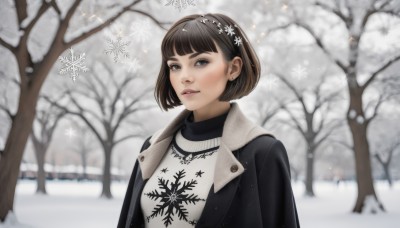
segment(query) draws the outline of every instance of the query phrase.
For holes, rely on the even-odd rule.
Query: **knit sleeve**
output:
[[[130,205],[132,193],[136,177],[138,173],[138,161],[137,158],[132,172],[130,178],[129,182],[125,196],[120,214],[120,215],[119,219],[117,228],[121,228],[125,227],[126,220]],[[150,146],[150,140],[151,136],[144,141],[144,142],[141,148],[140,153],[146,149]]]
[[[286,228],[299,228],[300,226],[294,197],[291,185],[291,177],[288,156],[285,148],[281,141],[275,140],[266,155],[258,177],[258,184],[260,195],[260,201],[263,223],[263,227]]]

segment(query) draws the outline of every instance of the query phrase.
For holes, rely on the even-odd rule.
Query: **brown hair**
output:
[[[174,23],[165,36],[161,44],[162,62],[155,88],[154,95],[159,106],[166,111],[182,104],[172,86],[169,77],[169,68],[167,64],[167,59],[175,54],[174,48],[178,55],[184,55],[196,52],[217,52],[216,43],[223,53],[224,57],[228,62],[236,56],[241,57],[243,63],[240,75],[234,81],[228,81],[225,90],[218,99],[221,101],[229,101],[234,99],[238,99],[249,94],[254,89],[258,82],[260,77],[260,65],[259,60],[252,46],[248,41],[247,37],[240,27],[232,19],[225,15],[221,14],[210,14],[202,15],[194,14],[185,17]],[[227,25],[235,26],[235,35],[242,37],[242,44],[236,46],[232,37],[226,34],[219,34],[216,24],[220,22],[223,27]],[[215,24],[210,22],[202,23],[201,19],[208,19],[208,21],[215,21]]]

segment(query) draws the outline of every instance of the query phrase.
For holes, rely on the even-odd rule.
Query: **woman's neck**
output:
[[[230,102],[219,102],[218,105],[213,105],[213,107],[211,108],[209,107],[201,109],[195,110],[193,112],[193,122],[197,122],[202,121],[216,117],[228,112],[231,106]]]

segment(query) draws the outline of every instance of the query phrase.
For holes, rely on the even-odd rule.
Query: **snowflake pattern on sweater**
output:
[[[219,138],[215,139],[200,141],[190,141],[182,137],[179,130],[173,141],[151,177],[147,181],[142,192],[141,199],[141,205],[146,228],[177,227],[194,227],[199,219],[204,208],[205,203],[213,183],[214,172],[217,152],[219,145]]]

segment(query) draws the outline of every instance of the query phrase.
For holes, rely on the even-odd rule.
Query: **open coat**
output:
[[[237,103],[233,102],[225,122],[220,146],[218,150],[213,184],[209,192],[202,214],[195,227],[200,228],[214,228],[218,227],[241,228],[300,228],[295,201],[291,186],[291,177],[288,157],[284,145],[272,135],[268,133],[264,129],[250,121],[241,111]],[[169,146],[176,131],[180,129],[186,117],[190,114],[190,110],[184,110],[165,128],[160,130],[146,140],[143,145],[134,166],[125,196],[117,228],[126,228],[131,227],[140,228],[145,226],[140,204],[140,197],[144,186],[158,165]]]

